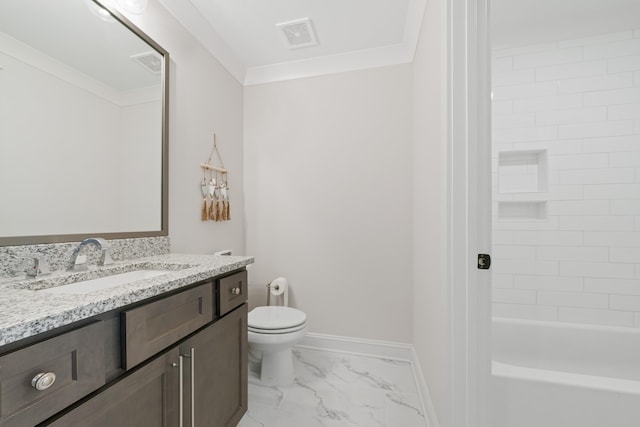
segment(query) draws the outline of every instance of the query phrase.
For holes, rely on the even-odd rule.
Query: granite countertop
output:
[[[195,255],[169,254],[117,262],[113,265],[102,267],[91,267],[85,272],[58,272],[36,278],[24,279],[15,279],[0,281],[0,346],[128,305],[238,269],[253,263],[254,257],[232,256]],[[77,294],[63,294],[53,293],[42,289],[75,281],[91,279],[140,269],[172,270],[165,274],[106,289]]]

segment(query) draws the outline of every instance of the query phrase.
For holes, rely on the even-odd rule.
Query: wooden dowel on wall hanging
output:
[[[222,173],[227,173],[228,171],[229,170],[220,167],[209,165],[211,164],[205,163],[200,164],[201,168],[208,170],[216,171]]]

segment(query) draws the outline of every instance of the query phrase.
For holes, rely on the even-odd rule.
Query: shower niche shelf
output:
[[[512,200],[498,200],[498,220],[517,221],[529,220],[538,221],[547,219],[547,201],[545,195],[548,190],[548,163],[546,150],[518,150],[516,151],[503,151],[498,153],[497,188],[498,198],[508,197]]]
[[[498,218],[501,220],[506,221],[547,220],[547,201],[502,201],[498,203]]]
[[[548,177],[547,154],[546,150],[528,150],[526,151],[504,151],[499,153],[498,164],[498,193],[504,194],[509,193],[521,193],[546,192],[548,188]]]

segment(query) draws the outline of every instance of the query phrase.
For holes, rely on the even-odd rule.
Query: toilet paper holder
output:
[[[288,307],[288,283],[287,279],[283,277],[280,277],[275,279],[266,285],[267,291],[267,298],[266,305],[269,306],[271,305],[271,294],[275,297],[283,295],[284,305],[286,307]]]

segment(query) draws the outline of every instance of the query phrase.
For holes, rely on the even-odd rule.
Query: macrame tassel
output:
[[[231,220],[230,211],[230,203],[228,199],[226,202],[226,214],[227,220]]]
[[[214,220],[219,221],[221,220],[220,204],[220,201],[217,201],[216,204],[216,213],[215,215],[216,219]]]
[[[202,221],[206,221],[208,219],[207,206],[207,202],[206,198],[204,199],[203,200],[203,204],[202,208],[201,219]]]
[[[226,202],[223,198],[222,203],[222,207],[221,205],[222,213],[221,211],[222,220],[225,221],[227,220],[227,215]]]
[[[209,213],[208,215],[210,220],[214,220],[215,221],[216,219],[214,207],[214,202],[212,199],[210,202],[209,209]]]

